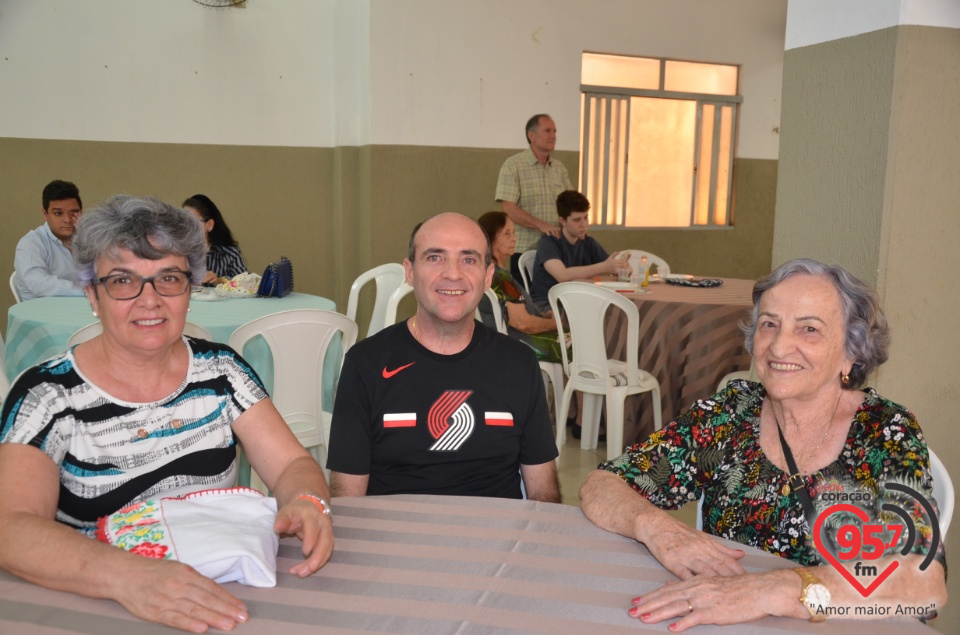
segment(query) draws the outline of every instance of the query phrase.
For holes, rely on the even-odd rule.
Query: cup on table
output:
[[[630,268],[622,268],[618,270],[618,280],[621,282],[626,282],[630,281],[631,277],[631,273],[632,273]]]

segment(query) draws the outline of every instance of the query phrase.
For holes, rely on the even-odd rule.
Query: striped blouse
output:
[[[207,269],[214,272],[219,277],[233,278],[235,276],[248,271],[239,248],[234,246],[223,246],[213,245],[207,253],[206,262]]]
[[[268,395],[256,374],[231,348],[221,344],[185,338],[190,352],[190,363],[183,384],[169,396],[152,403],[122,402],[88,381],[75,365],[73,348],[25,372],[11,390],[0,414],[0,442],[30,444],[45,452],[59,468],[60,484],[57,520],[80,529],[94,528],[97,518],[112,513],[128,504],[162,496],[176,496],[199,490],[234,486],[237,478],[236,443],[231,424],[247,409]]]

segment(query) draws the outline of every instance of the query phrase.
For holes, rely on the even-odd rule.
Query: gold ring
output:
[[[689,612],[688,614],[693,612],[694,609],[693,608],[691,603],[689,599],[686,599],[686,602],[688,606]]]

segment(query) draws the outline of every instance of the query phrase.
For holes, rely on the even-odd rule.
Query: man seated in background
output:
[[[588,213],[591,205],[584,195],[574,190],[566,190],[557,195],[556,205],[560,228],[560,236],[543,235],[538,242],[531,286],[531,299],[541,310],[549,310],[548,291],[557,283],[593,277],[598,275],[615,274],[621,269],[629,266],[626,260],[618,259],[618,253],[610,257],[600,244],[587,234],[589,224]]]
[[[415,227],[405,261],[406,281],[413,287],[418,309],[414,316],[356,344],[347,353],[341,373],[333,415],[328,461],[333,497],[409,493],[521,498],[524,487],[528,499],[560,503],[555,446],[539,365],[533,351],[520,342],[476,323],[474,313],[493,276],[492,254],[486,236],[475,221],[459,214],[440,214]]]
[[[49,296],[79,296],[84,294],[74,282],[74,269],[72,251],[72,241],[77,221],[82,213],[82,204],[77,186],[70,182],[55,179],[42,190],[42,206],[45,223],[25,235],[17,245],[14,264],[16,275],[15,284],[20,301]]]

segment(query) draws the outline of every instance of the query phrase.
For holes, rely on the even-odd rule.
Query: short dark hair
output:
[[[209,233],[210,245],[221,246],[237,247],[238,243],[234,238],[220,211],[210,198],[202,194],[195,194],[183,202],[182,207],[189,207],[198,211],[201,215],[204,221],[210,220],[214,220],[214,227]]]
[[[750,321],[740,326],[746,336],[745,347],[752,356],[755,335],[759,318],[759,303],[764,293],[789,278],[798,275],[808,275],[826,279],[835,287],[839,295],[844,318],[845,352],[854,362],[849,375],[849,383],[841,386],[849,390],[861,387],[872,372],[887,360],[891,336],[887,321],[876,292],[841,266],[825,264],[811,259],[795,259],[782,264],[770,274],[756,282],[753,289],[753,308]]]
[[[559,194],[556,201],[558,217],[566,220],[573,212],[584,212],[589,211],[590,207],[589,200],[582,194],[575,190],[566,190]]]
[[[73,199],[75,199],[82,209],[82,203],[77,186],[71,182],[60,180],[54,180],[45,186],[42,193],[42,204],[44,211],[48,210],[51,201]]]
[[[488,240],[492,245],[498,234],[502,231],[506,224],[508,217],[506,213],[501,211],[489,211],[480,216],[477,222],[484,231]]]
[[[531,142],[529,135],[537,130],[539,126],[540,119],[545,117],[550,118],[550,115],[543,113],[532,116],[527,122],[525,128],[525,139],[529,146]]]

